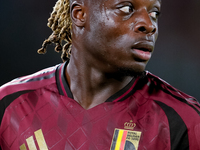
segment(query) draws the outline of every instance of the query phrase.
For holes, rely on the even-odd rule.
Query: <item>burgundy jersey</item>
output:
[[[193,97],[189,96],[174,88],[159,78],[146,71],[142,77],[135,78],[122,89],[110,97],[105,102],[87,110],[80,106],[74,99],[64,74],[64,72],[67,62],[54,67],[43,70],[34,74],[16,79],[4,85],[0,89],[0,146],[2,150],[200,150],[200,107],[198,103]]]

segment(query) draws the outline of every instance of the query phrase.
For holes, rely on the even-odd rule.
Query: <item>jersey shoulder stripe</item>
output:
[[[55,72],[58,65],[52,67],[42,70],[30,75],[21,77],[13,80],[5,84],[0,87],[0,100],[4,98],[4,97],[13,93],[15,93],[20,91],[33,90],[42,87],[51,83],[55,82]],[[40,82],[41,80],[45,80],[45,82]]]
[[[8,106],[16,99],[22,95],[36,90],[49,85],[56,83],[55,75],[56,70],[58,67],[58,65],[56,65],[56,66],[45,69],[42,70],[30,75],[21,77],[13,80],[12,81],[7,83],[0,87],[0,122],[1,122],[5,111]]]
[[[31,92],[31,90],[24,90],[26,91],[21,91],[14,93],[11,94],[6,96],[1,100],[0,101],[0,125],[5,111],[8,106],[16,99],[20,96],[26,93]]]
[[[160,90],[167,95],[172,97],[172,98],[177,100],[181,102],[186,104],[192,108],[200,115],[200,105],[198,101],[193,97],[189,95],[188,95],[181,91],[173,87],[168,83],[160,78],[148,72],[147,71],[147,76],[149,81],[148,81],[147,85],[148,83],[150,90],[154,90],[154,91],[158,89]]]

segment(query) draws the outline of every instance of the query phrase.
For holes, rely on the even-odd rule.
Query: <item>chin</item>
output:
[[[121,68],[117,69],[124,75],[127,76],[131,76],[135,77],[140,76],[143,74],[145,68]]]
[[[118,70],[122,73],[127,76],[138,76],[142,75],[145,70],[146,66],[147,63],[143,62],[139,62],[135,63],[131,65],[125,65],[118,68]]]

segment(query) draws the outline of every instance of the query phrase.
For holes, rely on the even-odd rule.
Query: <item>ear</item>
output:
[[[72,21],[76,26],[83,27],[85,25],[86,19],[86,15],[85,8],[82,4],[78,3],[76,2],[78,1],[74,1],[71,6],[71,17]]]

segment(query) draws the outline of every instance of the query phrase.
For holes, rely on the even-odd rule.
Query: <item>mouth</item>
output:
[[[132,49],[134,56],[135,60],[142,61],[148,61],[151,57],[154,47],[154,43],[152,42],[144,41],[146,42],[139,42],[133,45],[131,49]]]
[[[154,46],[153,42],[139,42],[135,44],[132,46],[132,49],[136,49],[147,52],[152,52],[154,48]]]

